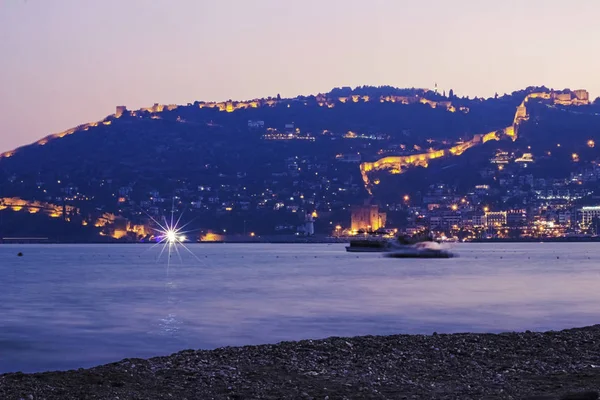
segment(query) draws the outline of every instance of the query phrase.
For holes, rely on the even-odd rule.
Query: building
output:
[[[428,219],[429,225],[428,225],[430,230],[442,230],[446,231],[455,229],[459,229],[464,226],[463,217],[464,217],[461,213],[453,211],[439,211],[439,210],[430,214]],[[467,221],[467,225],[469,224]]]
[[[534,161],[533,155],[530,153],[524,153],[522,156],[516,159],[515,158],[515,163],[518,163],[525,167],[529,164],[533,163]]]
[[[462,213],[462,227],[469,229],[483,227],[485,224],[485,214],[480,211],[468,211]]]
[[[511,210],[507,212],[506,217],[506,223],[509,227],[514,228],[522,228],[527,226],[527,215],[526,210],[520,209],[518,210]]]
[[[316,215],[316,213],[307,213],[305,216],[304,226],[303,227],[303,231],[306,236],[310,236],[314,235],[314,219]]]
[[[577,100],[584,102],[589,102],[589,95],[588,91],[583,89],[578,89],[580,90],[574,90],[574,92],[573,92]]]
[[[498,151],[494,157],[489,160],[493,164],[507,164],[509,163],[511,159],[511,155],[507,152],[503,151]]]
[[[479,196],[484,196],[488,194],[490,189],[490,186],[488,185],[476,185],[475,188],[474,193]]]
[[[443,223],[443,227],[446,229],[458,229],[462,227],[462,218],[461,214],[457,213],[449,213],[445,215],[444,214]]]
[[[484,227],[487,223],[486,217],[485,213],[475,212],[472,217],[472,223],[473,227]]]
[[[581,208],[578,213],[578,221],[582,227],[588,227],[592,222],[593,218],[600,218],[600,206],[587,206]]]
[[[558,213],[558,221],[561,226],[570,226],[571,224],[572,215],[570,211],[568,210],[560,210]]]
[[[443,229],[443,216],[439,215],[433,215],[429,217],[429,229],[432,230],[439,230]]]
[[[116,111],[115,116],[118,118],[122,116],[123,114],[127,112],[127,110],[126,106],[116,106]]]
[[[248,127],[251,128],[264,128],[264,121],[260,120],[248,120]]]
[[[485,214],[486,224],[489,227],[494,227],[505,226],[507,223],[507,212],[503,211],[499,211],[501,212],[488,212]]]
[[[565,93],[554,93],[554,99],[555,103],[563,105],[570,105],[572,98],[572,94],[569,92]]]
[[[336,161],[350,163],[360,163],[361,161],[361,155],[358,153],[354,154],[340,154],[336,155]]]
[[[362,230],[365,231],[374,231],[385,227],[386,219],[386,213],[380,213],[378,205],[364,205],[362,206],[354,206],[351,210],[351,230],[356,231]]]

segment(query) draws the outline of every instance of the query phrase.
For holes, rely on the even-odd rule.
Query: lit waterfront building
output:
[[[314,234],[314,220],[317,216],[316,212],[311,213],[307,213],[305,217],[304,228],[304,234],[307,236],[313,236]]]
[[[582,207],[579,211],[579,220],[581,227],[585,227],[589,226],[594,218],[600,218],[600,206],[588,206]]]
[[[508,210],[506,218],[506,223],[509,227],[514,228],[525,228],[527,225],[527,215],[526,210],[521,209],[517,210]]]
[[[505,211],[500,211],[498,212],[489,212],[485,213],[485,217],[487,227],[501,226],[505,226],[507,223],[507,212]]]
[[[379,207],[376,205],[365,205],[363,206],[358,206],[352,207],[351,214],[351,230],[356,231],[362,230],[367,231],[374,231],[385,227],[386,219],[386,213],[379,213]]]
[[[485,213],[474,213],[472,217],[472,226],[475,227],[484,227],[487,223],[486,217]]]

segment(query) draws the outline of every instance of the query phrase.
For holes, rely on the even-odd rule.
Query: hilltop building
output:
[[[126,106],[116,106],[116,111],[115,116],[118,118],[120,118],[123,114],[127,112],[127,110]]]
[[[585,102],[589,102],[589,93],[586,91],[588,90],[580,89],[578,90],[576,90],[573,92],[577,100],[583,101]]]
[[[565,93],[560,93],[552,92],[551,97],[555,104],[566,105],[585,105],[589,104],[589,91],[582,89],[573,91],[569,91]]]

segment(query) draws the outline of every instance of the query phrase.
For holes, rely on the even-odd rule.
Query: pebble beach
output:
[[[290,342],[268,345],[220,348],[215,350],[186,350],[168,356],[145,359],[129,359],[88,369],[28,374],[14,373],[0,375],[0,399],[7,399],[233,399],[547,399],[597,399],[600,386],[600,325],[560,331],[490,334],[450,334],[371,336]]]

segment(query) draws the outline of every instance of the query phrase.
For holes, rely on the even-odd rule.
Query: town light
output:
[[[167,242],[170,244],[177,242],[177,240],[176,231],[172,230],[168,230],[166,233]]]
[[[409,195],[404,195],[403,200],[406,202],[408,202],[410,199]]]

